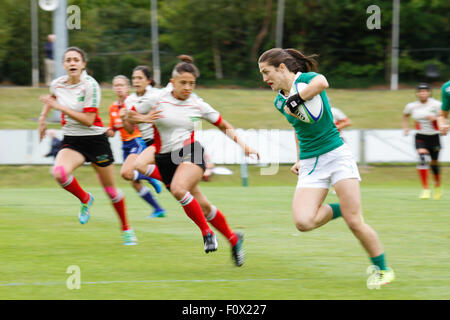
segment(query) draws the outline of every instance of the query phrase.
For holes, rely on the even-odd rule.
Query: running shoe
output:
[[[442,196],[442,191],[441,187],[437,187],[434,189],[433,198],[435,200],[440,200]]]
[[[395,275],[394,271],[390,268],[386,269],[388,270],[378,270],[375,275],[369,277],[367,281],[367,286],[370,288],[378,288],[383,285],[389,284],[395,280]]]
[[[131,229],[123,231],[122,236],[124,242],[122,243],[125,245],[137,245],[137,238],[133,230]]]
[[[243,243],[244,237],[242,233],[238,232],[236,232],[236,234],[238,238],[236,245],[232,247],[232,257],[234,262],[236,266],[241,267],[244,263],[245,257],[245,253],[243,247]]]
[[[430,199],[431,197],[431,190],[427,189],[423,189],[419,197],[421,199]]]
[[[92,194],[91,193],[87,193],[89,194],[89,201],[86,203],[81,203],[81,205],[79,213],[79,220],[80,224],[85,224],[89,221],[90,215],[89,209],[92,205],[94,201],[94,198]]]
[[[167,210],[162,209],[160,210],[155,210],[152,214],[147,217],[149,218],[160,218],[165,217],[166,211]]]
[[[207,235],[203,237],[204,243],[204,249],[206,253],[207,253],[218,250],[217,249],[218,245],[217,239],[215,234],[208,233]]]
[[[162,189],[162,183],[158,180],[151,178],[150,178],[149,182],[154,188],[157,194],[161,193]]]

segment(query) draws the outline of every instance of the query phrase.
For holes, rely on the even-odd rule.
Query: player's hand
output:
[[[162,110],[154,108],[153,107],[147,115],[145,115],[144,120],[146,120],[142,122],[149,123],[153,123],[154,121],[163,117],[161,114]]]
[[[291,172],[297,175],[299,174],[300,165],[300,161],[298,161],[291,167],[290,171],[291,169]]]
[[[260,156],[258,152],[254,149],[250,147],[246,146],[244,149],[244,151],[245,155],[252,159],[259,160],[260,160]]]
[[[125,118],[126,118],[127,114],[127,110],[124,106],[124,108],[121,108],[119,111],[119,115],[122,119]]]
[[[106,132],[105,132],[108,137],[114,137],[115,133],[115,132],[112,128],[108,128]]]
[[[61,110],[62,108],[62,107],[57,101],[55,97],[51,95],[42,95],[41,97],[40,95],[40,100],[45,104],[52,108],[57,110]]]
[[[285,113],[291,116],[300,120],[299,116],[296,115],[292,113],[288,107],[286,105],[284,108]]]
[[[408,136],[409,132],[409,129],[405,129],[403,130],[404,136]]]
[[[440,128],[441,135],[446,136],[448,132],[449,128],[449,125],[447,124],[442,124]]]
[[[46,134],[47,126],[46,128],[45,118],[43,121],[39,121],[38,129],[39,135],[39,141],[41,142],[45,136]]]

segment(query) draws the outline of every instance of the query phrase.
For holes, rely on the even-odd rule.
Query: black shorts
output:
[[[144,142],[146,143],[147,147],[148,147],[154,144],[154,139],[145,139]]]
[[[174,175],[179,164],[185,162],[190,162],[195,164],[202,168],[203,172],[206,170],[206,163],[204,153],[204,149],[199,142],[194,142],[194,143],[187,145],[182,148],[172,152],[160,154],[155,154],[155,161],[157,166],[159,170],[163,181],[167,188],[170,189],[170,185],[172,181]]]
[[[416,149],[422,148],[428,150],[432,160],[436,160],[438,159],[438,155],[441,148],[439,134],[427,135],[420,134],[416,134],[415,139],[415,145]]]
[[[110,145],[106,134],[100,134],[102,135],[78,136],[64,136],[62,144],[62,149],[69,148],[74,150],[82,154],[85,158],[86,162],[91,162],[97,165],[97,166],[104,167],[108,166],[114,162],[114,159]]]

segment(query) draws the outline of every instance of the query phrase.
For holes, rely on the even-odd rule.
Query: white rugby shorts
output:
[[[348,145],[344,143],[343,145],[329,152],[316,157],[300,160],[300,164],[297,187],[295,188],[322,188],[329,189],[331,185],[335,185],[339,181],[345,179],[350,179],[354,178],[361,181],[361,179],[357,165],[352,153]]]

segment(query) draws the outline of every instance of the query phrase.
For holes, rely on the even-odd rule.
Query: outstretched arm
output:
[[[447,120],[448,118],[449,111],[447,111],[441,110],[440,114],[438,118],[438,124],[439,130],[440,130],[442,135],[446,136],[449,129],[449,125]]]
[[[50,110],[50,106],[46,104],[44,104],[38,122],[38,129],[40,141],[45,137],[47,127],[46,126],[46,118]]]
[[[260,157],[260,156],[258,152],[254,149],[246,145],[238,136],[233,126],[225,120],[223,118],[222,120],[217,126],[219,129],[231,139],[239,145],[240,145],[242,149],[243,149],[246,156],[255,155],[259,161]]]

